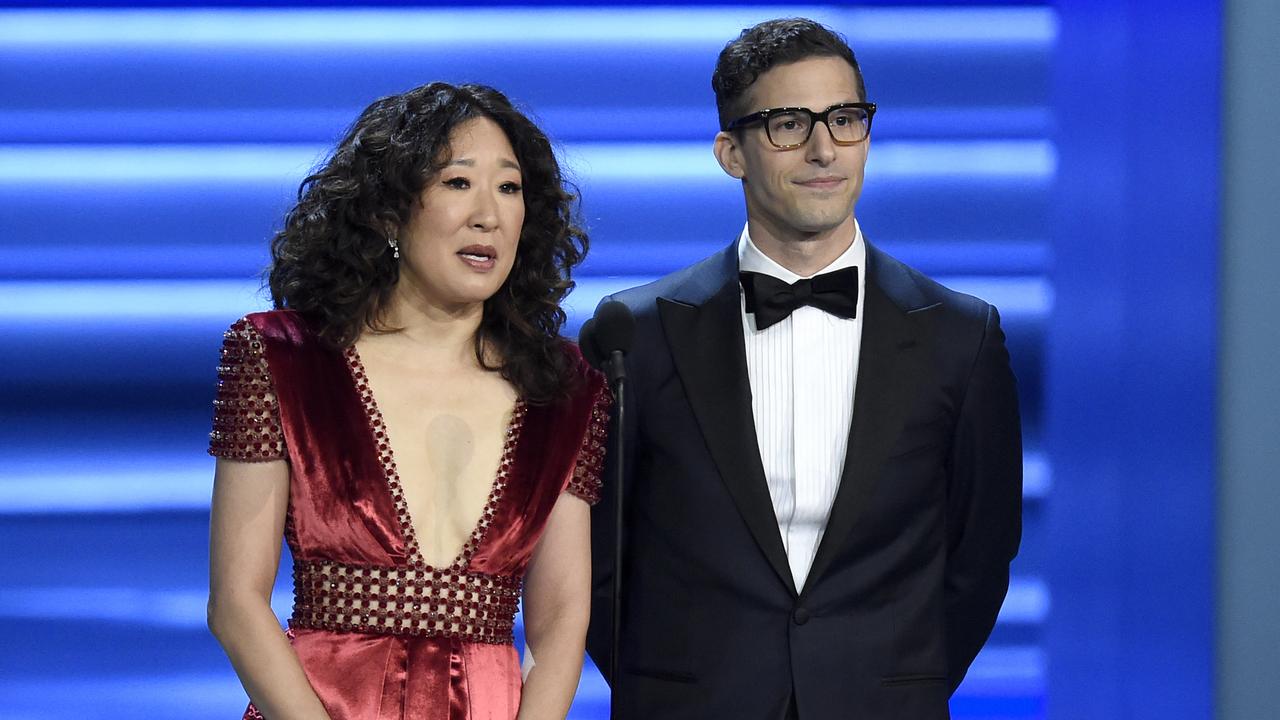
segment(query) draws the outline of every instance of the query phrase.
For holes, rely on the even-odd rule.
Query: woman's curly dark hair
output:
[[[449,162],[451,131],[471,119],[484,117],[496,122],[510,141],[521,169],[525,217],[512,270],[500,290],[484,302],[483,317],[474,341],[476,357],[483,368],[500,373],[528,403],[544,403],[568,393],[575,376],[564,352],[560,332],[566,318],[560,303],[573,287],[571,268],[583,260],[589,240],[576,221],[577,198],[567,188],[551,145],[544,133],[495,88],[471,84],[458,86],[437,82],[376,101],[366,108],[322,167],[302,181],[297,202],[272,242],[268,284],[276,307],[297,310],[326,342],[339,348],[351,345],[365,329],[394,331],[383,324],[382,313],[399,278],[399,265],[387,240],[406,226],[425,188]]]

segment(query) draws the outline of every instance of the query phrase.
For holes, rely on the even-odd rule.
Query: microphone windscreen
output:
[[[598,345],[595,330],[596,321],[593,317],[584,322],[579,331],[578,342],[583,358],[593,367],[601,370],[605,358]]]
[[[607,356],[616,351],[627,353],[630,349],[634,334],[635,322],[634,317],[628,306],[619,301],[611,300],[599,306],[595,314],[593,331],[596,347],[602,356]]]

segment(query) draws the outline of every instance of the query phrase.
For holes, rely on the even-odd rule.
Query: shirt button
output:
[[[802,607],[794,610],[793,615],[793,621],[798,625],[803,625],[807,623],[811,616],[809,611]]]

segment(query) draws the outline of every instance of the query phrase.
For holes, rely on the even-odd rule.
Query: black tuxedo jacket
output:
[[[628,720],[783,719],[791,706],[801,720],[933,720],[948,717],[948,699],[993,628],[1021,536],[1021,435],[1015,384],[996,309],[981,300],[951,291],[869,245],[861,356],[845,466],[829,520],[804,588],[794,586],[769,495],[755,435],[743,337],[735,244],[694,266],[615,297],[631,307],[637,321],[635,342],[627,361],[626,458],[608,457],[607,467],[623,462],[627,492],[622,639],[619,675],[611,680],[616,716]],[[606,476],[604,500],[593,511],[594,595],[588,650],[608,678],[615,485]]]

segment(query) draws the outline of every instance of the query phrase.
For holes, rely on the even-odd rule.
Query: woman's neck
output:
[[[447,306],[430,302],[423,298],[394,292],[382,313],[382,323],[390,332],[365,333],[380,339],[375,342],[387,350],[398,348],[419,358],[420,362],[431,365],[462,363],[475,364],[474,341],[483,317],[483,303]]]

